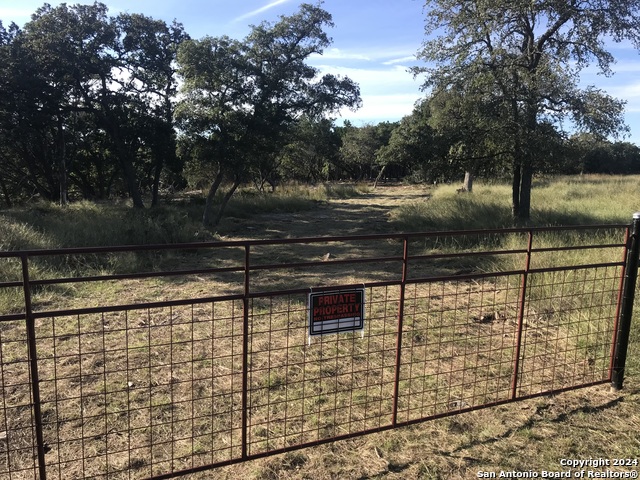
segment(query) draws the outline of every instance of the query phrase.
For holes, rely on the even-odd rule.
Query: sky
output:
[[[335,27],[327,31],[334,41],[322,56],[311,57],[308,62],[324,73],[347,75],[360,85],[363,106],[356,113],[344,109],[337,121],[349,120],[356,125],[373,124],[383,121],[396,121],[411,113],[415,102],[426,95],[421,90],[421,78],[416,79],[407,71],[410,67],[423,65],[415,56],[424,39],[424,0],[325,0],[322,7],[332,14]],[[225,35],[242,40],[249,32],[250,26],[265,21],[276,21],[280,15],[290,15],[298,9],[301,0],[103,0],[112,16],[121,12],[140,13],[169,22],[175,19],[183,24],[187,33],[193,38]],[[581,77],[583,86],[593,85],[627,102],[625,118],[631,132],[622,139],[640,145],[640,54],[629,44],[612,44],[608,47],[618,62],[613,67],[615,74],[610,79],[598,74],[595,66],[584,70]],[[22,27],[44,2],[32,0],[0,0],[0,19],[6,27],[12,20]],[[70,0],[67,4],[90,3],[94,1]],[[52,7],[63,2],[48,0]]]

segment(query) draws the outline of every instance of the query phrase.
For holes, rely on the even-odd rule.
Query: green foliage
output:
[[[105,198],[114,193],[129,193],[135,205],[142,206],[142,189],[151,192],[153,204],[157,203],[159,186],[165,166],[176,168],[175,135],[173,128],[173,99],[177,93],[174,66],[177,45],[187,37],[181,26],[175,22],[171,25],[137,14],[122,14],[110,18],[106,5],[97,2],[91,5],[57,6],[43,5],[21,31],[16,27],[8,34],[3,30],[0,52],[0,77],[3,87],[0,105],[0,133],[3,157],[8,174],[3,180],[2,188],[6,203],[10,204],[22,191],[36,191],[41,198],[66,203],[69,194],[86,198]]]
[[[568,119],[581,130],[608,136],[623,130],[623,104],[594,87],[579,88],[579,72],[593,61],[607,75],[614,57],[604,48],[603,37],[609,37],[616,41],[629,40],[640,47],[640,7],[633,1],[608,2],[588,1],[575,5],[562,1],[536,2],[501,0],[490,2],[475,0],[462,4],[454,0],[438,0],[430,3],[426,13],[426,40],[419,56],[434,66],[415,70],[428,73],[427,85],[437,93],[448,92],[460,97],[461,125],[470,125],[471,134],[464,137],[464,145],[472,151],[479,148],[488,156],[496,148],[507,155],[513,174],[512,210],[514,217],[526,221],[530,216],[531,182],[538,161],[553,154],[553,150],[541,152],[539,147],[549,144],[550,133]],[[480,143],[476,136],[480,132]]]
[[[18,87],[12,92],[15,98],[20,98],[28,108],[22,111],[21,124],[28,125],[36,114],[45,132],[51,132],[43,145],[49,154],[41,157],[48,165],[42,165],[42,174],[28,167],[30,181],[38,188],[43,174],[48,184],[38,190],[42,197],[66,203],[67,190],[77,191],[85,198],[104,196],[116,185],[113,180],[115,175],[123,179],[123,190],[130,193],[135,205],[142,206],[141,185],[153,192],[152,203],[156,203],[160,178],[165,162],[175,163],[175,135],[173,131],[173,97],[177,91],[173,65],[177,44],[186,37],[179,24],[168,25],[141,15],[123,14],[109,18],[105,4],[96,3],[92,5],[41,7],[10,46],[21,62],[16,67],[18,74],[31,75],[34,83],[27,91]],[[22,155],[38,142],[27,135],[24,140],[28,146],[17,149],[17,154]],[[32,159],[23,158],[27,166]]]
[[[241,182],[257,174],[261,183],[275,171],[277,155],[286,143],[286,135],[302,115],[315,119],[344,107],[356,107],[360,102],[358,86],[349,79],[328,75],[319,76],[319,70],[305,63],[310,55],[321,53],[331,42],[323,29],[333,25],[329,13],[316,6],[302,4],[298,12],[273,24],[265,23],[253,27],[249,35],[241,42],[227,37],[206,37],[201,40],[184,42],[178,54],[180,73],[184,81],[182,92],[184,98],[177,111],[189,155],[188,161],[206,164],[215,174],[203,217],[203,224],[219,223],[227,202]],[[222,202],[216,217],[211,219],[213,200],[224,177],[233,182]]]
[[[568,164],[563,166],[563,173],[601,173],[619,175],[640,173],[640,147],[627,142],[610,142],[592,135],[583,134],[574,136],[568,141],[569,160]]]
[[[408,171],[418,175],[421,180],[430,182],[449,179],[457,172],[455,166],[450,165],[444,157],[444,143],[432,126],[432,119],[430,102],[425,100],[416,105],[411,115],[404,117],[392,132],[387,144],[379,149],[376,153],[378,163],[385,166],[386,175],[396,178],[405,177]]]
[[[340,168],[352,179],[357,181],[366,178],[375,178],[384,162],[380,160],[383,148],[387,145],[397,124],[387,122],[383,122],[376,125],[367,125],[360,127],[356,127],[349,123],[340,129],[342,144],[340,150]]]
[[[298,121],[290,133],[290,138],[278,156],[277,175],[286,181],[296,180],[311,183],[315,183],[329,180],[335,177],[338,166],[338,158],[341,140],[336,130],[333,126],[333,122],[327,119],[313,119],[305,116]]]

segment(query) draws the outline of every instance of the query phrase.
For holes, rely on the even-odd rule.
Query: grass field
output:
[[[135,478],[189,466],[193,455],[212,462],[238,453],[240,415],[232,408],[238,402],[240,333],[232,320],[241,307],[236,300],[212,304],[85,316],[69,315],[38,323],[45,422],[59,431],[51,446],[52,478],[74,478],[99,472],[106,462],[113,470],[108,478]],[[338,478],[476,478],[477,472],[568,470],[559,464],[561,458],[639,458],[640,334],[635,322],[624,391],[613,394],[605,385],[482,410],[194,475],[189,478],[319,479]],[[456,194],[454,185],[428,189],[417,186],[292,188],[278,198],[247,192],[230,205],[229,215],[214,233],[198,226],[202,199],[196,196],[173,200],[156,211],[132,212],[124,205],[77,204],[65,210],[49,205],[0,212],[1,249],[144,243],[167,243],[209,239],[275,238],[430,230],[510,227],[508,186],[478,184],[473,194]],[[367,290],[371,320],[363,343],[356,334],[324,338],[306,347],[304,299],[292,295],[274,304],[259,298],[252,302],[252,409],[250,453],[378,426],[390,410],[388,391],[392,384],[398,292],[392,288]],[[518,278],[495,281],[442,283],[442,291],[410,290],[404,341],[408,354],[402,368],[399,410],[403,421],[500,398],[508,388],[512,347],[503,339],[513,337]],[[544,364],[547,354],[564,352],[563,371],[532,370],[527,385],[533,389],[546,376],[582,375],[587,382],[604,369],[607,352],[593,353],[593,346],[606,344],[608,311],[580,308],[610,292],[597,286],[605,277],[614,280],[615,272],[604,271],[589,279],[561,278],[563,313],[549,300],[558,294],[548,276],[532,279],[535,299],[530,306],[532,317],[546,321],[527,330],[535,349],[527,353]],[[639,177],[576,177],[538,181],[534,188],[532,222],[537,225],[628,222],[639,206]],[[133,280],[41,289],[34,293],[36,310],[197,297],[231,293],[238,277]],[[242,259],[242,252],[229,249],[215,255],[112,255],[39,260],[32,265],[34,278],[229,265]],[[16,370],[24,365],[25,345],[17,323],[6,323],[0,331],[5,398],[4,445],[28,453],[28,429],[21,430],[24,438],[13,436],[10,423],[29,423],[28,397],[7,400],[8,393],[20,397],[29,375]],[[346,271],[263,272],[253,287],[293,288],[329,280],[355,284],[367,276],[386,279],[383,266],[369,271],[351,267]],[[339,260],[377,252],[376,246],[336,244],[252,251],[258,262],[313,261],[326,255]],[[445,237],[412,247],[419,253],[454,252],[463,249],[521,248],[523,238],[484,236],[479,240],[457,242]],[[512,256],[485,260],[443,260],[431,266],[443,275],[471,268],[478,272],[523,268]],[[601,262],[606,254],[581,251],[571,257],[556,253],[539,255],[537,266]],[[0,297],[3,313],[19,311],[21,297],[8,288]],[[2,280],[16,280],[21,270],[15,263],[2,262]],[[551,234],[537,239],[537,246],[555,245],[568,239]],[[621,240],[602,230],[596,243],[615,243]],[[488,312],[496,317],[486,324],[467,321]],[[468,367],[479,372],[466,379],[457,376]],[[389,255],[397,254],[398,244],[388,244]],[[437,343],[428,337],[433,329],[439,329]]]

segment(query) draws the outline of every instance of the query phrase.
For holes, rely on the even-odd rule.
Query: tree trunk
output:
[[[463,190],[470,193],[472,192],[474,176],[473,175],[470,171],[466,171],[465,174],[463,186]]]
[[[141,193],[139,187],[137,183],[137,179],[134,168],[133,164],[129,158],[123,158],[121,153],[121,163],[122,165],[126,183],[131,197],[132,199],[134,208],[144,208],[144,204]]]
[[[59,200],[60,206],[64,207],[68,205],[68,187],[67,176],[66,153],[64,134],[62,119],[59,115],[58,119],[58,123],[60,147],[59,178],[60,194],[60,198]]]
[[[512,212],[514,220],[518,223],[524,223],[530,219],[531,194],[532,186],[533,168],[529,161],[526,160],[522,163],[514,166],[512,193]]]
[[[535,146],[530,140],[523,147],[518,139],[516,151],[516,156],[519,160],[519,169],[520,173],[519,202],[517,212],[515,216],[516,221],[522,224],[527,222],[530,218],[531,195],[533,171]],[[526,127],[529,133],[534,133],[538,129],[537,118],[538,107],[536,100],[528,101],[526,117]]]
[[[137,177],[132,159],[129,154],[127,146],[120,136],[119,127],[112,122],[107,121],[107,125],[111,126],[111,137],[118,155],[120,163],[123,169],[124,179],[132,199],[134,208],[144,208],[144,204],[137,180]]]
[[[5,181],[3,176],[0,176],[0,184],[5,201],[7,207],[11,208],[12,207],[12,203],[8,189]]]
[[[213,203],[215,196],[223,178],[222,170],[220,170],[217,175],[209,190],[207,197],[203,214],[202,222],[204,226],[208,226],[210,222]]]
[[[530,161],[526,161],[522,167],[522,174],[520,190],[520,199],[518,220],[525,222],[530,219],[531,194],[533,171]]]
[[[514,219],[519,218],[520,212],[520,194],[521,172],[521,166],[518,161],[514,160],[513,170],[512,189],[512,215]]]
[[[220,206],[216,217],[213,223],[214,226],[217,226],[221,220],[225,209],[230,199],[240,183],[239,177],[236,177],[232,186],[228,192],[226,193]]]
[[[161,176],[161,172],[163,167],[162,160],[157,160],[155,167],[154,176],[152,188],[152,195],[151,206],[153,207],[158,204],[159,190],[159,185]]]
[[[376,178],[373,186],[374,190],[376,188],[379,181],[382,176],[383,175],[386,168],[386,165],[383,165],[383,166]]]

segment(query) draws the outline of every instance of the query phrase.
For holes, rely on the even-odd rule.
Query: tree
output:
[[[426,39],[419,56],[434,66],[415,68],[416,73],[425,71],[428,76],[425,86],[436,91],[454,88],[473,100],[492,107],[485,111],[479,110],[478,124],[491,127],[492,137],[501,139],[502,146],[508,149],[512,175],[512,211],[516,220],[528,220],[530,212],[531,185],[539,146],[544,144],[550,125],[560,130],[568,118],[578,131],[591,131],[607,136],[616,134],[623,129],[623,102],[614,99],[595,87],[579,88],[579,72],[594,61],[603,74],[611,74],[612,55],[606,50],[604,40],[609,38],[617,42],[627,39],[640,48],[640,4],[634,0],[607,1],[601,0],[507,0],[483,1],[432,0],[426,3]]]
[[[47,4],[39,8],[22,30],[2,31],[0,48],[3,61],[0,69],[5,93],[0,103],[7,106],[10,115],[0,117],[0,131],[9,138],[9,152],[39,194],[48,199],[58,198],[65,204],[69,181],[78,183],[77,187],[85,194],[91,195],[104,190],[105,182],[112,184],[113,170],[122,175],[135,207],[143,207],[142,192],[145,187],[152,191],[152,204],[156,204],[161,172],[166,162],[175,163],[175,134],[173,128],[173,99],[176,93],[175,58],[178,44],[187,37],[180,24],[169,25],[142,15],[122,14],[115,18],[108,16],[106,5],[97,2],[91,5],[59,6],[54,8]],[[94,179],[101,179],[102,186],[90,185]]]
[[[438,161],[442,158],[441,143],[431,125],[430,101],[424,100],[416,104],[411,114],[404,117],[392,132],[387,145],[382,147],[377,153],[377,160],[387,172],[397,169],[395,177],[404,176],[407,171],[412,171],[423,179],[432,181],[439,178],[448,177],[447,167]]]
[[[171,25],[140,14],[121,14],[116,19],[120,34],[120,53],[126,81],[122,86],[127,93],[130,102],[139,106],[139,122],[141,142],[147,151],[150,158],[150,167],[152,206],[158,203],[158,193],[162,170],[167,163],[174,168],[177,164],[174,122],[175,99],[177,92],[177,75],[175,62],[179,45],[189,38],[182,25],[174,21]]]
[[[184,151],[189,152],[190,161],[208,165],[214,171],[203,216],[203,224],[220,222],[226,204],[242,181],[246,180],[252,169],[264,172],[273,166],[278,153],[287,140],[286,133],[304,115],[315,119],[346,106],[352,108],[360,105],[359,89],[350,79],[327,75],[320,77],[317,69],[306,64],[306,59],[313,54],[320,54],[331,42],[322,28],[333,25],[330,14],[317,6],[303,4],[295,15],[281,17],[277,23],[264,23],[253,27],[251,33],[242,41],[221,37],[184,42],[179,51],[178,60],[183,81],[182,94],[183,98],[178,109]],[[212,217],[213,200],[225,176],[232,182],[215,217]]]
[[[573,136],[568,143],[569,156],[570,163],[565,166],[566,173],[595,173],[619,175],[640,173],[640,147],[628,142],[610,142],[605,139],[583,134]]]
[[[335,128],[332,120],[324,118],[318,119],[302,117],[290,132],[290,139],[280,153],[278,167],[279,175],[286,179],[299,180],[308,183],[314,183],[329,180],[337,169],[340,146],[340,138]]]
[[[388,122],[382,122],[375,125],[371,124],[357,127],[347,122],[340,130],[342,141],[342,145],[340,150],[341,166],[349,175],[352,179],[359,180],[365,177],[371,178],[379,174],[384,165],[380,165],[378,157],[379,150],[388,144],[393,131],[397,124]]]

